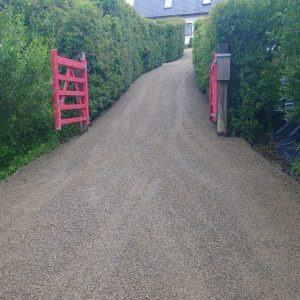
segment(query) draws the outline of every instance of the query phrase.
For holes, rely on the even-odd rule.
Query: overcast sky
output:
[[[126,0],[126,2],[132,5],[133,5],[134,0]]]

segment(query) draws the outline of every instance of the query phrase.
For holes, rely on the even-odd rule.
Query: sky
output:
[[[126,2],[132,5],[133,5],[134,0],[126,0]]]

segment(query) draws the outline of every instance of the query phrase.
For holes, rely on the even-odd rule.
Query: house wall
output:
[[[207,16],[207,14],[199,14],[195,15],[179,16],[176,16],[176,18],[182,18],[184,19],[186,24],[192,24],[192,32],[194,32],[194,25],[195,21],[201,18],[203,18]],[[193,33],[191,36],[185,36],[185,44],[188,45],[190,41],[191,37],[193,37]],[[160,17],[158,18],[151,18],[154,19],[165,19],[165,17]]]
[[[192,15],[184,17],[185,21],[186,24],[191,23],[192,25],[192,32],[194,32],[194,25],[195,21],[206,16],[206,15],[201,14],[203,15]],[[193,33],[192,36],[186,36],[185,39],[185,44],[188,45],[190,41],[191,37],[193,37]]]

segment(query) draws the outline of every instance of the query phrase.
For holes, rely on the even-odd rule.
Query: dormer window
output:
[[[203,5],[211,4],[211,0],[203,0]]]
[[[172,0],[165,0],[164,5],[165,10],[167,8],[172,8]]]

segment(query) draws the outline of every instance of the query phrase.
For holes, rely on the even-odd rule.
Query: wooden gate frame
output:
[[[58,51],[54,48],[51,52],[54,96],[55,122],[55,129],[60,131],[62,125],[74,123],[80,123],[86,127],[90,124],[89,113],[88,83],[87,61],[84,52],[82,55],[81,61],[77,61],[58,56]],[[67,118],[62,119],[62,112],[68,110],[78,110],[82,113],[80,117]],[[64,104],[67,96],[76,97],[78,103],[72,104]],[[67,68],[67,71],[65,75],[59,74],[59,66],[63,66]],[[70,83],[73,83],[73,90],[68,89]],[[81,73],[81,77],[75,76]]]

